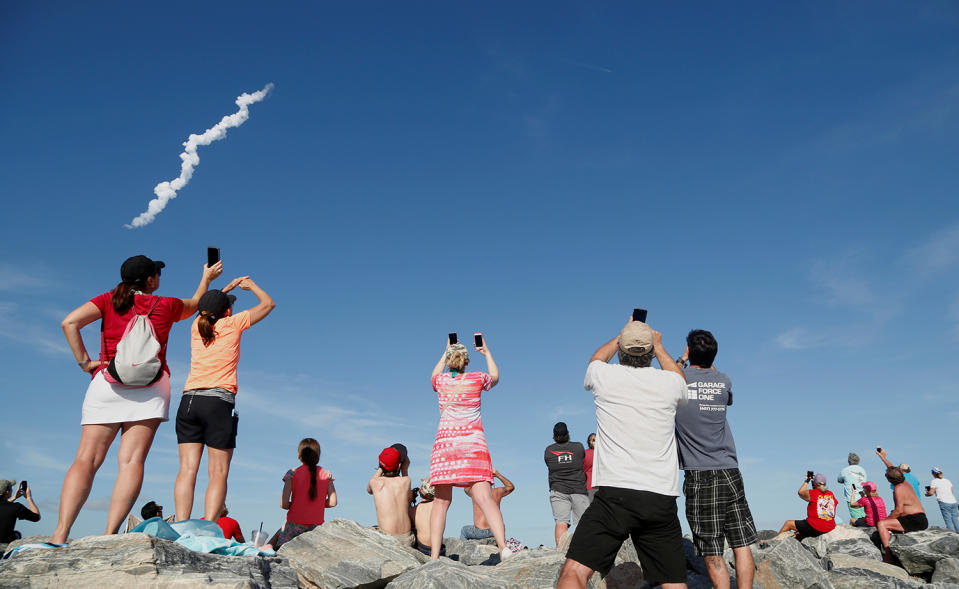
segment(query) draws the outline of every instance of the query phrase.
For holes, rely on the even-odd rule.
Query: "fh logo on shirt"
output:
[[[571,463],[573,460],[573,453],[568,451],[549,451],[557,457],[557,462],[561,464],[564,463]]]

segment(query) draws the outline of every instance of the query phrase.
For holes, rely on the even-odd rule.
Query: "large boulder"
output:
[[[556,586],[562,566],[566,559],[565,554],[552,550],[525,550],[514,554],[490,571],[490,577],[496,580],[504,582],[511,589],[552,588]],[[591,589],[600,589],[605,586],[598,574],[594,574],[588,582],[587,587]]]
[[[846,525],[838,525],[833,531],[814,538],[806,538],[802,540],[802,545],[808,549],[815,557],[820,559],[832,554],[842,554],[875,560],[882,560],[882,553],[870,539],[869,528],[858,528]]]
[[[829,580],[836,589],[919,589],[927,586],[921,582],[912,580],[904,580],[897,577],[886,576],[869,569],[849,568],[851,569],[834,570],[827,573]]]
[[[827,574],[818,561],[809,551],[793,538],[785,538],[771,542],[769,548],[753,554],[757,565],[755,579],[764,589],[787,589],[798,587],[809,589],[828,589],[832,587]]]
[[[959,558],[959,534],[937,528],[903,534],[894,534],[890,540],[890,550],[908,572],[913,575],[925,575],[934,572],[937,562],[946,558]]]
[[[500,553],[494,539],[472,540],[464,540],[457,538],[444,538],[444,544],[446,548],[446,556],[452,559],[469,566],[484,564],[496,564],[491,561],[491,556]]]
[[[868,571],[904,581],[910,581],[911,577],[905,570],[899,567],[869,558],[862,558],[839,553],[834,553],[822,560],[822,565],[827,570],[849,575],[857,575],[862,576],[859,571]]]
[[[340,589],[353,588],[374,589],[385,586],[396,577],[419,566],[429,558],[410,547],[404,547],[390,536],[375,529],[362,526],[352,520],[335,519],[295,538],[281,547],[278,554],[289,561],[298,574],[301,587],[307,588]]]
[[[931,578],[932,583],[949,583],[959,585],[959,559],[952,557],[948,557],[937,561],[934,573]]]
[[[390,589],[509,589],[510,585],[506,580],[494,578],[488,574],[494,569],[486,567],[471,567],[444,557],[397,576],[386,587]]]
[[[170,589],[196,587],[276,589],[292,589],[298,586],[296,572],[281,558],[225,556],[193,552],[178,544],[140,533],[119,535],[93,536],[77,539],[64,548],[25,550],[0,563],[0,588],[29,586],[33,589],[80,589],[110,587],[149,587],[157,589]]]

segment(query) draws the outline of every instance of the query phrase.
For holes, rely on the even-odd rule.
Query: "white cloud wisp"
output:
[[[274,86],[269,82],[262,90],[249,94],[244,92],[235,101],[239,108],[237,112],[223,117],[220,122],[199,135],[192,133],[184,144],[185,149],[179,156],[182,161],[180,175],[172,180],[159,183],[154,189],[155,198],[149,202],[147,210],[132,220],[130,224],[125,225],[127,229],[141,227],[150,224],[165,207],[190,180],[200,160],[196,149],[226,137],[228,129],[240,126],[249,118],[249,106],[264,99]]]

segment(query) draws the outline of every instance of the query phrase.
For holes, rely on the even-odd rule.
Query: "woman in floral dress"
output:
[[[489,524],[503,559],[510,553],[505,542],[505,529],[501,512],[492,495],[491,488],[493,480],[491,462],[481,419],[481,394],[496,385],[499,379],[499,371],[485,342],[476,350],[487,359],[488,372],[464,372],[470,358],[466,347],[459,343],[449,344],[433,370],[431,380],[433,388],[438,394],[440,420],[431,458],[430,479],[435,488],[434,506],[430,518],[431,538],[443,538],[447,513],[451,500],[453,486],[471,488],[471,496],[481,509]],[[432,544],[431,559],[438,559],[441,543],[435,540]]]

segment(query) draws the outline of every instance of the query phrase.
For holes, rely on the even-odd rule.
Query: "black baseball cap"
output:
[[[155,261],[143,255],[138,255],[129,258],[122,263],[121,268],[121,279],[125,282],[137,282],[159,274],[161,269],[165,267],[165,263],[161,261]]]
[[[233,295],[226,295],[223,291],[216,289],[211,289],[202,295],[197,306],[199,311],[207,311],[220,318],[234,303],[237,298]]]
[[[567,426],[564,422],[559,422],[554,425],[553,432],[553,436],[555,437],[568,435],[568,431]]]

